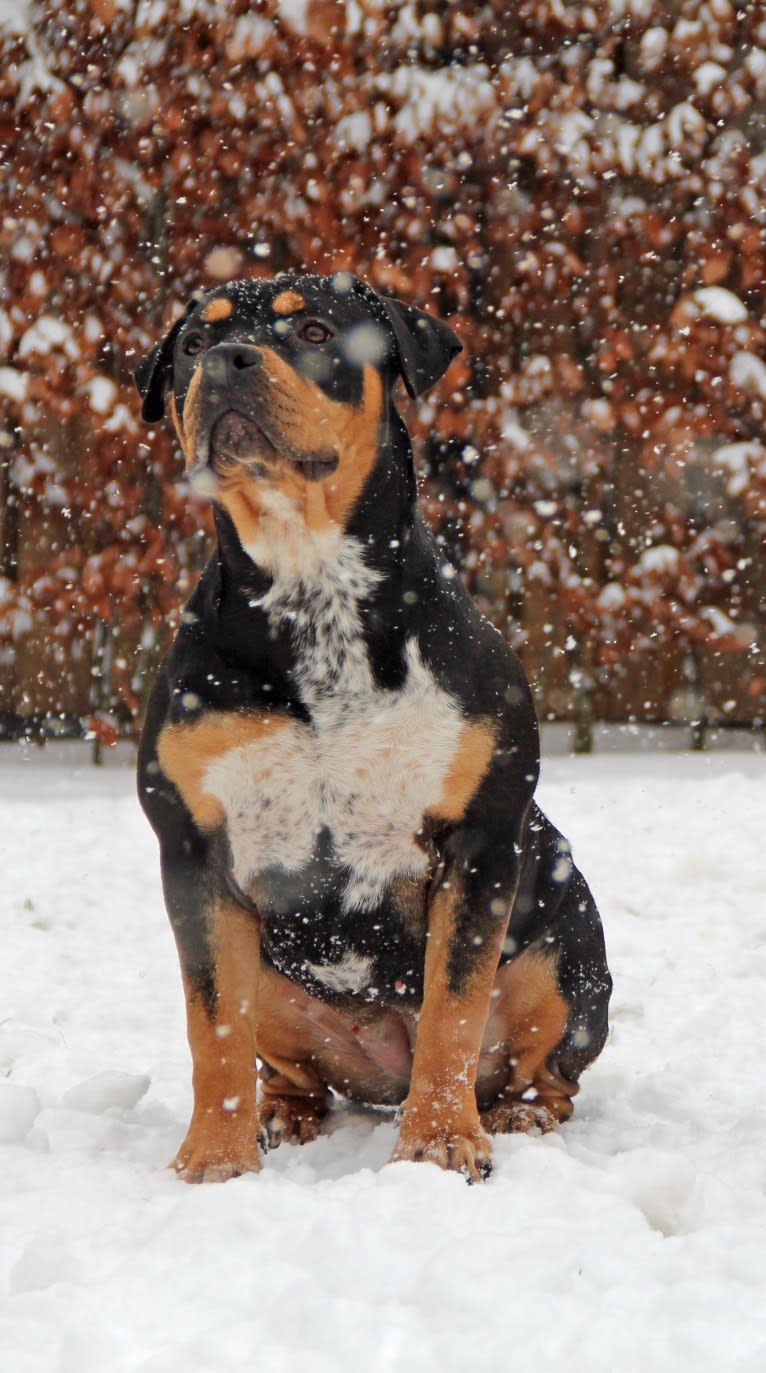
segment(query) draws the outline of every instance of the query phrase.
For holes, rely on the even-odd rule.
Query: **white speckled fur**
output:
[[[360,543],[346,535],[331,556],[319,561],[313,575],[277,579],[261,602],[274,626],[289,621],[295,645],[300,693],[311,714],[312,724],[275,719],[273,736],[232,749],[209,766],[204,786],[225,808],[236,881],[245,891],[251,888],[260,870],[274,866],[296,873],[310,862],[320,830],[330,831],[337,861],[352,870],[344,895],[345,909],[373,909],[393,878],[424,873],[428,859],[416,840],[426,810],[438,800],[461,733],[462,718],[457,703],[441,689],[423,662],[414,638],[406,644],[406,678],[400,690],[384,691],[373,681],[362,632],[358,603],[374,586],[378,575],[366,566]]]
[[[372,962],[370,958],[352,952],[347,954],[337,964],[316,964],[307,962],[305,966],[311,974],[333,991],[340,992],[358,992],[365,989],[369,984]]]
[[[244,549],[254,562],[269,571],[275,579],[275,585],[287,585],[303,580],[310,582],[321,576],[322,568],[333,563],[346,540],[340,526],[333,523],[314,530],[306,525],[299,503],[295,499],[278,489],[262,484],[259,494],[260,517],[257,537],[246,543]]]

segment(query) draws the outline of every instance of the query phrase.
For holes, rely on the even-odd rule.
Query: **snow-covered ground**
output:
[[[475,1370],[600,1373],[762,1373],[766,1366],[766,993],[764,824],[766,769],[760,754],[612,756],[548,761],[539,796],[554,820],[569,834],[602,908],[615,984],[612,1036],[600,1061],[585,1077],[573,1121],[556,1135],[500,1138],[492,1180],[474,1188],[428,1164],[386,1164],[395,1130],[387,1116],[339,1108],[326,1135],[303,1149],[285,1146],[268,1157],[264,1171],[220,1186],[187,1187],[165,1169],[186,1127],[191,1102],[180,978],[160,895],[156,844],[134,801],[129,770],[60,767],[5,745],[0,752],[0,915],[4,946],[0,1025],[0,1363],[11,1373],[470,1373]]]

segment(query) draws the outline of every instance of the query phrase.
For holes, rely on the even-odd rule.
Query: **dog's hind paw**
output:
[[[324,1099],[276,1095],[265,1096],[258,1108],[258,1139],[264,1149],[274,1149],[284,1142],[303,1144],[310,1143],[319,1136],[322,1121],[327,1109]]]
[[[535,1128],[544,1134],[555,1130],[559,1122],[557,1116],[542,1102],[529,1102],[502,1098],[494,1106],[482,1112],[481,1117],[485,1129],[491,1134],[516,1133],[527,1133]]]

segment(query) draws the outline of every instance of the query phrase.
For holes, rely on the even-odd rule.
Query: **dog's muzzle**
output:
[[[252,465],[252,476],[266,476],[270,467],[282,458],[307,480],[318,481],[334,472],[338,465],[338,455],[332,451],[307,452],[296,449],[285,436],[278,434],[269,419],[268,385],[262,369],[263,355],[257,347],[242,343],[218,344],[208,352],[203,363],[201,406],[203,423],[198,438],[195,470],[226,468],[237,462]]]

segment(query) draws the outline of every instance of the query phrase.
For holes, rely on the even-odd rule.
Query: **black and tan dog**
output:
[[[194,1110],[174,1167],[187,1181],[219,1180],[261,1167],[260,1146],[314,1139],[332,1091],[369,1103],[402,1106],[396,1159],[428,1159],[477,1179],[490,1171],[491,1132],[548,1128],[570,1116],[580,1074],[604,1046],[610,983],[597,907],[565,841],[532,801],[538,774],[538,736],[532,700],[520,663],[475,606],[417,513],[411,445],[391,395],[397,377],[416,396],[438,379],[461,346],[451,328],[342,274],[237,281],[198,296],[137,370],[145,420],[159,421],[167,400],[190,471],[213,498],[218,541],[154,688],[140,750],[140,798],[160,841],[165,897],[180,956],[193,1061]],[[256,1054],[263,1090],[256,1100]]]

